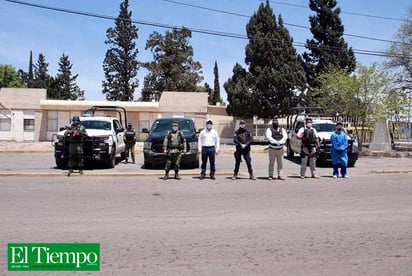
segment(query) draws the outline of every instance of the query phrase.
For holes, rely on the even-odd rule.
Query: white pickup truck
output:
[[[83,139],[83,157],[86,165],[91,165],[95,162],[102,162],[107,168],[114,168],[117,161],[123,160],[125,157],[125,144],[123,138],[125,129],[122,124],[122,116],[125,120],[125,124],[127,124],[126,112],[124,108],[108,106],[94,106],[86,111],[80,117],[80,123],[85,127],[87,135]],[[54,151],[54,155],[57,168],[66,168],[68,161],[68,141],[65,140],[65,133],[68,129],[64,127],[61,131],[54,135],[53,144],[55,149]],[[110,111],[110,113],[116,112],[120,115],[116,117],[112,117],[109,115],[95,116],[95,111]]]
[[[305,126],[305,117],[311,117],[313,122],[312,125],[316,130],[320,141],[320,145],[317,156],[317,164],[324,163],[329,163],[332,161],[330,153],[331,145],[330,137],[336,129],[336,124],[332,116],[324,115],[322,108],[310,107],[303,107],[299,108],[292,108],[287,118],[287,131],[288,135],[287,144],[287,155],[289,158],[293,158],[295,154],[301,154],[301,139],[297,139],[297,134],[300,128]],[[348,166],[353,167],[359,157],[359,153],[357,143],[350,135],[347,135],[348,139],[348,147],[347,151],[348,157]]]

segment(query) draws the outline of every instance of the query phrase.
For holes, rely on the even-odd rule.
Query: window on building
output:
[[[11,129],[11,119],[9,118],[0,118],[0,131],[10,131]]]
[[[32,132],[34,131],[34,127],[35,121],[34,119],[24,119],[24,131]]]
[[[150,121],[148,120],[141,120],[140,119],[139,124],[138,132],[141,132],[143,128],[149,129],[150,127]]]
[[[52,132],[57,132],[58,130],[58,112],[56,111],[48,111],[47,114],[47,131]]]

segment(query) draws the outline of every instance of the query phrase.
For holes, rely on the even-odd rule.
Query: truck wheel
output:
[[[151,169],[152,168],[152,164],[148,162],[145,161],[144,164],[143,168],[146,169]]]
[[[55,159],[56,167],[59,169],[65,169],[67,165],[67,160],[64,159],[59,157],[56,157]]]
[[[354,167],[356,162],[356,161],[351,160],[353,161],[349,160],[348,165],[348,167]]]
[[[294,157],[294,153],[292,149],[291,148],[289,140],[287,143],[287,156],[288,158],[292,158]]]
[[[113,151],[109,158],[106,162],[107,162],[107,167],[110,168],[114,168],[116,163],[115,149],[113,147]]]

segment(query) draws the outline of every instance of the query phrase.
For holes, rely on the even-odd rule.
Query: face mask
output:
[[[81,122],[76,120],[72,122],[73,127],[74,126],[78,126],[80,123]]]
[[[277,129],[279,126],[279,124],[277,123],[273,123],[272,125],[274,129]]]
[[[311,128],[312,127],[312,123],[308,123],[306,124],[307,128]]]
[[[212,129],[212,124],[207,124],[206,127],[209,131],[210,130]]]
[[[245,124],[240,124],[239,127],[241,128],[245,128]]]
[[[179,130],[178,129],[178,126],[172,126],[172,130],[175,131]]]

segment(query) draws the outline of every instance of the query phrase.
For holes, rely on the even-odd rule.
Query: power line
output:
[[[72,10],[30,3],[22,1],[14,0],[5,0],[5,1],[37,8],[72,14],[110,20],[116,20],[117,17],[110,16]],[[280,44],[284,43],[283,41],[270,39],[260,38],[249,38],[245,35],[217,31],[185,27],[195,33],[198,33],[226,37],[246,40],[253,39],[265,40]],[[356,49],[352,49],[354,53],[365,55],[385,57],[399,57],[398,55],[388,54],[384,52],[366,50]],[[131,20],[133,23],[143,25],[162,28],[171,29],[181,29],[182,27],[158,23],[135,20]],[[310,47],[310,45],[306,45],[305,43],[293,42],[293,46],[304,48]],[[329,47],[323,47],[332,51],[339,49],[336,47],[327,46]]]
[[[412,20],[396,18],[388,17],[373,15],[364,14],[358,13],[341,11],[342,14],[346,14],[364,17],[374,18],[388,20],[396,21],[400,21],[407,22]],[[310,8],[307,6],[295,4],[286,3],[282,2],[274,1],[270,1],[268,2],[278,4],[280,5],[291,6],[308,9]],[[265,2],[267,0],[261,0],[261,2]]]
[[[163,0],[163,1],[178,5],[187,6],[200,9],[212,11],[218,13],[248,18],[251,16],[247,15],[241,14],[222,10],[210,8],[202,6],[190,4],[182,2],[171,0]],[[397,41],[389,40],[358,35],[344,33],[345,36],[358,38],[368,40],[391,43],[402,44],[408,44],[408,43]],[[294,24],[292,24],[284,22],[283,24],[287,26],[290,26],[298,28],[306,29],[310,30],[310,27]],[[306,7],[301,5],[288,4],[282,3],[283,4],[291,6]],[[271,2],[275,2],[273,1],[268,1]],[[282,2],[278,2],[276,3],[280,3]]]

